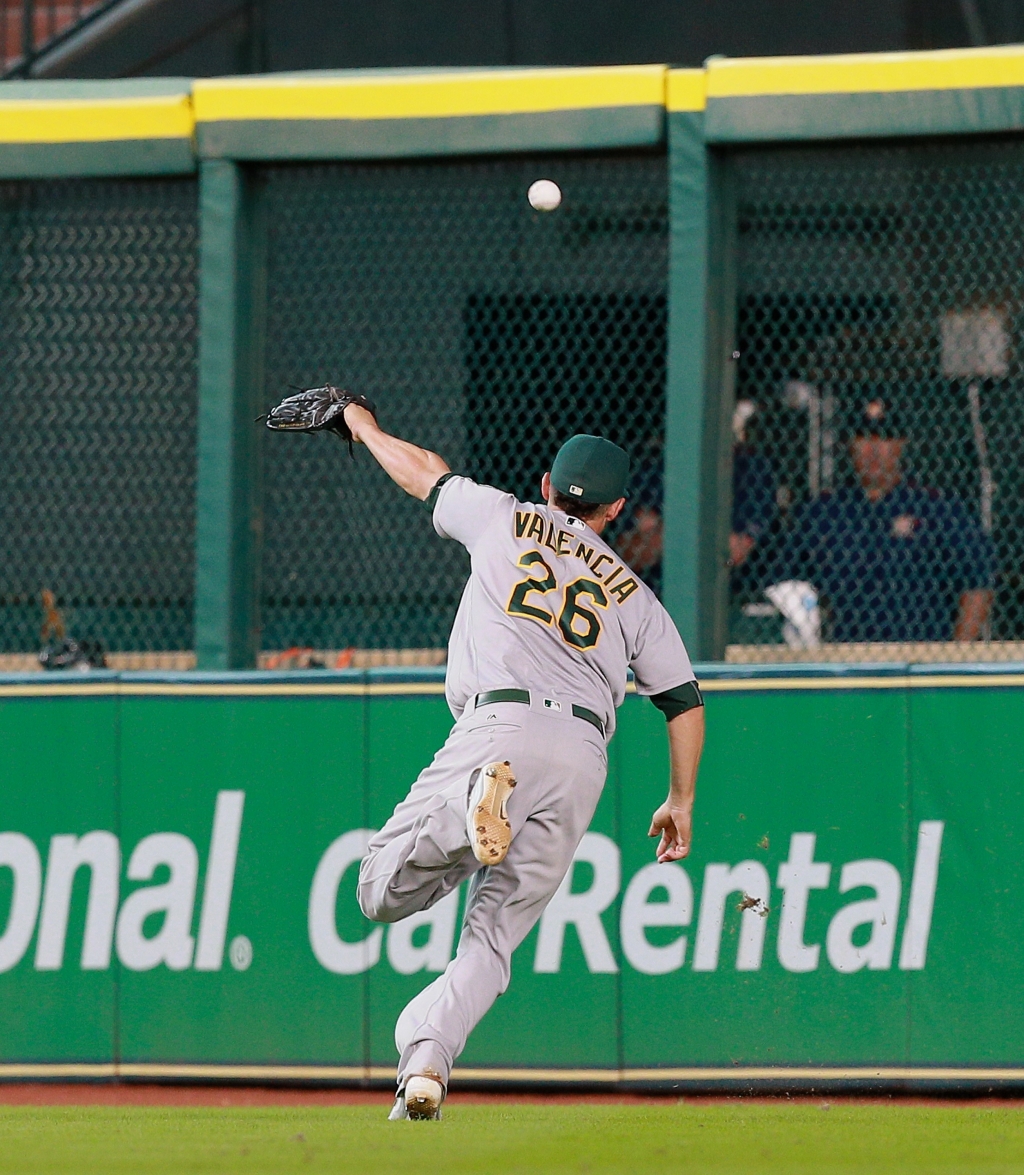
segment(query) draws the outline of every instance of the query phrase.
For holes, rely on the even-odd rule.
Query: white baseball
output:
[[[554,210],[560,205],[562,197],[561,190],[554,181],[547,179],[540,179],[531,184],[527,194],[529,202],[535,210],[547,212]]]

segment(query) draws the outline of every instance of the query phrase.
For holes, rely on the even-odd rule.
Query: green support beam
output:
[[[710,152],[704,140],[703,113],[671,113],[668,117],[670,232],[668,370],[665,457],[664,548],[664,599],[695,660],[718,660],[724,655],[728,617],[728,533],[731,492],[730,419],[733,399],[735,294],[732,203],[728,190],[728,161]]]
[[[200,170],[200,328],[195,635],[198,668],[212,670],[254,667],[259,644],[259,586],[261,519],[260,432],[253,420],[260,410],[263,297],[265,273],[254,201],[247,192],[244,173],[238,164],[223,160],[203,161]]]

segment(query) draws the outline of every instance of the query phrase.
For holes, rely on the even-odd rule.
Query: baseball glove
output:
[[[350,404],[356,404],[370,412],[376,417],[376,406],[364,396],[339,389],[331,385],[302,390],[284,400],[265,415],[266,427],[276,431],[298,431],[303,432],[332,431],[348,444],[351,455],[353,440],[352,435],[344,419],[344,410]]]

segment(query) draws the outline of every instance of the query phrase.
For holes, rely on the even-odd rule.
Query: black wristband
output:
[[[704,701],[698,684],[695,680],[691,680],[664,692],[651,696],[651,700],[656,707],[663,712],[669,721],[681,714],[690,710],[704,705]]]

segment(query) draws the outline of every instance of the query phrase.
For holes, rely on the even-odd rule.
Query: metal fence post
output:
[[[254,667],[259,644],[259,579],[261,536],[260,432],[255,423],[261,384],[263,267],[254,206],[240,166],[226,160],[204,160],[200,167],[200,328],[195,627],[197,665],[201,670]]]
[[[34,0],[23,0],[21,12],[22,25],[21,32],[21,43],[22,53],[21,72],[24,77],[29,77],[35,49]]]
[[[704,142],[702,112],[671,112],[668,117],[670,235],[667,399],[665,457],[664,547],[664,600],[695,659],[712,660],[724,656],[728,619],[728,535],[731,488],[730,416],[733,394],[734,249],[732,243],[732,203],[728,196],[727,162],[715,157]]]

